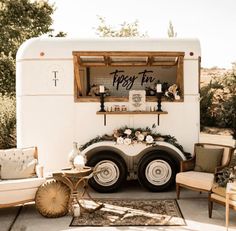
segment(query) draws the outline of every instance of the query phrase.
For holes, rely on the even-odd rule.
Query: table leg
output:
[[[78,199],[78,195],[76,198],[77,202],[80,206],[80,207],[84,209],[88,212],[94,212],[102,208],[104,205],[100,203],[98,203],[93,199],[89,193],[88,186],[88,180],[86,179],[83,180],[84,185],[83,186],[83,190],[84,190],[81,196]],[[85,194],[87,194],[88,198],[89,199],[94,202],[97,206],[94,208],[87,208],[82,205],[79,201],[80,199],[84,198]]]
[[[225,209],[226,209],[225,212],[225,220],[226,230],[228,231],[229,219],[229,193],[226,193],[226,200],[225,204],[226,202]]]
[[[73,217],[74,213],[74,205],[77,204],[77,199],[76,201],[77,196],[77,192],[71,192],[70,199],[68,205],[68,210],[69,212]]]

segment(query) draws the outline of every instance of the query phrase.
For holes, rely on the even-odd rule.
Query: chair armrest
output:
[[[188,160],[182,161],[180,163],[180,172],[184,172],[186,171],[193,170],[195,166],[195,157],[192,158]]]
[[[36,164],[36,174],[39,178],[43,178],[43,174],[44,176],[43,171],[43,166],[38,164],[37,166]]]

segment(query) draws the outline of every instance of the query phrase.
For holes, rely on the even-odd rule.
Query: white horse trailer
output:
[[[21,46],[17,54],[16,79],[17,105],[17,147],[24,147],[33,145],[38,146],[40,151],[39,160],[45,167],[46,171],[60,170],[68,165],[68,155],[74,141],[82,145],[99,135],[110,134],[116,129],[126,126],[130,128],[142,128],[156,124],[155,132],[167,135],[174,136],[183,147],[186,152],[192,153],[194,144],[199,141],[199,84],[200,62],[200,42],[195,39],[133,39],[129,38],[89,39],[78,40],[63,38],[35,38],[27,41]],[[180,161],[186,159],[183,151],[164,139],[158,141],[154,141],[156,145],[147,145],[143,142],[138,142],[132,145],[122,144],[113,141],[105,140],[89,143],[82,152],[86,155],[88,164],[104,170],[91,180],[90,184],[97,190],[103,192],[110,192],[119,188],[124,180],[137,179],[150,190],[157,191],[165,190],[174,182],[176,173],[179,169]],[[155,91],[155,86],[157,90],[161,83],[177,87],[178,91],[173,92],[171,101],[163,97],[161,104],[163,112],[156,112],[157,99]],[[138,97],[145,97],[143,102],[137,105],[142,107],[141,111],[130,109],[130,102],[129,95],[131,91],[142,91]],[[100,98],[97,93],[100,85],[104,86],[107,93],[105,97],[105,104],[106,112],[100,112]],[[166,93],[170,96],[169,92],[171,88],[167,88]],[[99,90],[104,91],[103,87]]]

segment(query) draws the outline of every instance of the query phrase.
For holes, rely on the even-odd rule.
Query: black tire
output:
[[[138,177],[140,184],[149,190],[155,192],[164,191],[171,187],[174,183],[175,181],[175,177],[178,170],[178,168],[175,163],[175,162],[168,154],[168,153],[161,151],[156,151],[146,154],[140,161],[138,167]],[[167,174],[162,183],[160,180],[159,182],[158,177],[161,177],[161,174]],[[155,171],[154,169],[150,170],[151,167],[155,167]]]
[[[95,190],[102,193],[109,193],[117,191],[121,186],[124,181],[126,180],[127,176],[127,168],[124,160],[114,152],[98,152],[89,159],[87,163],[88,166],[93,167],[97,165],[96,169],[100,164],[100,166],[108,164],[112,167],[108,169],[108,177],[110,172],[111,175],[111,171],[113,167],[117,172],[117,178],[110,182],[106,182],[102,183],[102,180],[105,180],[106,175],[105,174],[104,176],[105,172],[99,173],[89,180],[89,185]]]

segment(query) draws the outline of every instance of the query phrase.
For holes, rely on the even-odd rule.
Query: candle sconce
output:
[[[157,92],[157,110],[155,111],[162,112],[161,106],[162,98],[163,93],[161,92]]]
[[[104,101],[105,93],[100,93],[100,111],[98,112],[106,112],[104,105]]]

